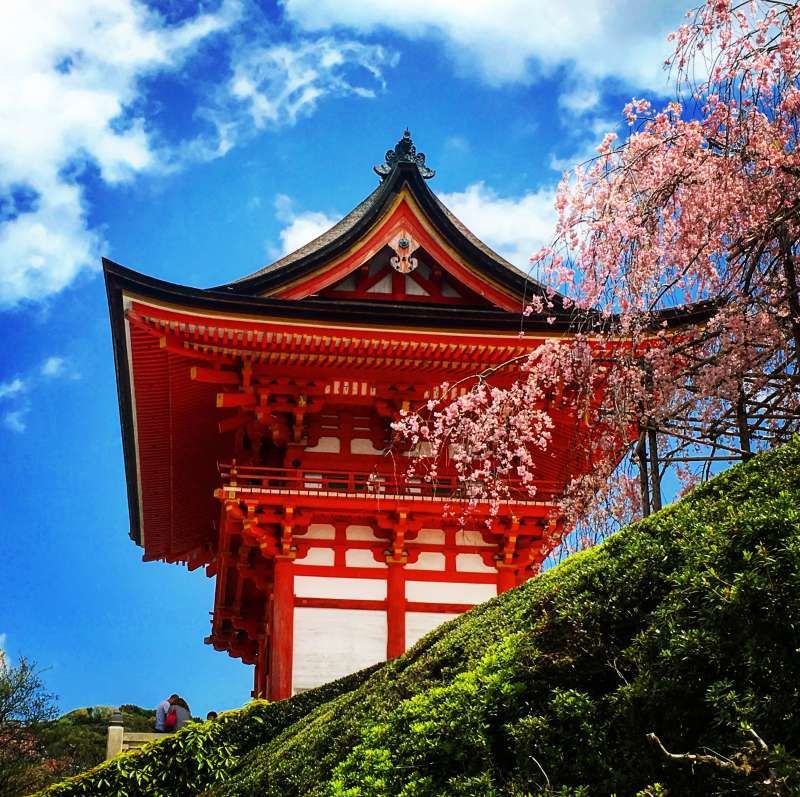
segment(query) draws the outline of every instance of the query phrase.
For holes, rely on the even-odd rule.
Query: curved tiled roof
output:
[[[458,219],[430,189],[414,164],[400,162],[395,165],[388,176],[360,203],[334,226],[307,244],[255,272],[213,289],[255,295],[276,292],[283,284],[296,280],[321,268],[365,234],[380,217],[383,210],[404,187],[409,189],[429,221],[438,231],[465,259],[474,268],[502,286],[513,295],[521,299],[534,293],[542,293],[546,288],[509,262],[481,240]]]

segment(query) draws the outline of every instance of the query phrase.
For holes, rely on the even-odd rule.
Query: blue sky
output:
[[[538,0],[285,0],[281,3],[99,0],[77,2],[10,0],[0,12],[0,329],[0,472],[2,519],[0,642],[12,659],[24,654],[48,669],[45,678],[65,710],[87,704],[154,703],[174,690],[186,695],[195,713],[238,706],[248,698],[251,670],[204,645],[214,584],[201,573],[142,561],[129,538],[116,393],[106,303],[99,267],[101,255],[170,281],[208,287],[247,274],[319,233],[358,203],[377,184],[371,168],[407,127],[437,173],[431,186],[469,227],[520,266],[551,235],[553,191],[563,169],[591,154],[595,145],[621,122],[620,106],[632,96],[664,96],[669,90],[660,66],[668,51],[665,34],[681,23],[684,3],[586,0],[560,4]]]

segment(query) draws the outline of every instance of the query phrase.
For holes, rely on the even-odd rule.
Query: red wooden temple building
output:
[[[553,503],[570,479],[589,466],[587,434],[567,410],[557,410],[553,446],[538,462],[542,481],[535,499],[506,503],[488,525],[489,506],[476,506],[466,526],[451,508],[461,500],[453,474],[443,470],[434,484],[405,476],[408,451],[393,445],[391,423],[403,409],[416,408],[438,394],[443,381],[452,384],[533,349],[548,336],[571,334],[571,318],[555,296],[554,324],[534,315],[521,321],[521,308],[539,287],[473,235],[437,198],[426,182],[433,175],[407,133],[377,168],[380,185],[332,229],[297,251],[240,280],[206,290],[166,283],[105,260],[120,402],[132,537],[144,550],[144,558],[202,567],[217,582],[208,644],[254,666],[254,695],[280,699],[402,652],[436,625],[533,576],[546,552],[542,546]]]

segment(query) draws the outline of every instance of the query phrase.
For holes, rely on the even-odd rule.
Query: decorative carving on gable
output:
[[[390,258],[390,265],[397,271],[403,274],[407,274],[415,270],[418,266],[418,262],[417,258],[411,256],[419,247],[419,243],[415,240],[411,234],[404,230],[402,230],[389,241],[390,248],[395,252],[395,256]]]

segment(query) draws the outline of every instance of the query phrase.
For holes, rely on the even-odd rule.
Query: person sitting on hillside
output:
[[[163,733],[173,729],[167,729],[166,724],[167,716],[174,702],[179,699],[179,695],[173,693],[170,697],[159,703],[156,709],[155,731]]]
[[[183,727],[186,723],[191,721],[192,719],[191,713],[188,705],[182,697],[178,696],[176,700],[172,703],[171,711],[175,712],[176,716],[175,724],[172,730],[178,730]]]

